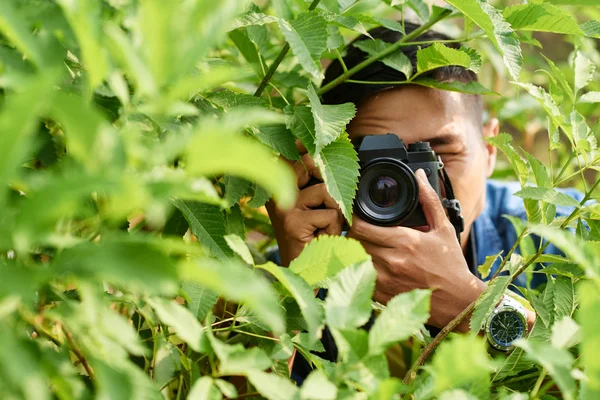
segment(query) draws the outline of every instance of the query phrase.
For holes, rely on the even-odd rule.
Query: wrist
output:
[[[485,291],[486,287],[485,283],[470,273],[465,278],[458,280],[463,283],[459,285],[456,284],[457,280],[452,280],[447,283],[447,288],[443,290],[438,289],[433,292],[432,297],[431,315],[430,324],[443,328],[461,313]],[[464,333],[469,331],[470,314],[455,328],[456,332]]]

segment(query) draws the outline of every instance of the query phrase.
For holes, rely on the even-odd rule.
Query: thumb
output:
[[[444,209],[438,195],[429,182],[423,169],[418,169],[416,172],[419,188],[419,199],[427,221],[431,229],[435,229],[447,224],[448,220]]]

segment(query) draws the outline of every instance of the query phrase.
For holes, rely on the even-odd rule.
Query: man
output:
[[[432,288],[430,325],[442,328],[485,291],[486,285],[477,273],[477,266],[484,263],[485,257],[503,251],[505,255],[516,240],[516,234],[505,214],[525,219],[523,200],[513,196],[519,185],[488,181],[496,163],[496,149],[483,139],[498,135],[499,122],[494,118],[482,123],[483,108],[479,96],[428,88],[415,85],[385,85],[345,83],[325,94],[323,102],[331,104],[353,102],[357,107],[357,113],[346,129],[355,144],[367,135],[392,133],[398,135],[406,144],[422,141],[430,142],[435,153],[441,157],[457,198],[461,203],[465,229],[461,234],[461,246],[438,197],[421,170],[417,174],[421,202],[429,227],[412,228],[374,226],[355,216],[347,236],[360,241],[373,260],[377,275],[374,299],[384,304],[397,294],[420,288]],[[306,186],[311,177],[321,178],[309,155],[303,155],[302,161],[292,164],[298,176],[299,195],[295,209],[283,212],[270,203],[268,208],[279,247],[282,265],[288,265],[314,237],[320,234],[338,235],[342,233],[343,219],[334,200],[328,195],[324,183]],[[406,81],[406,76],[378,61],[351,78],[360,81]],[[445,67],[431,72],[428,76],[441,82],[456,81],[467,83],[478,79],[473,72],[460,67]],[[350,45],[344,61],[348,69],[362,61],[367,55]],[[396,42],[402,34],[383,28],[370,31],[373,38]],[[336,61],[328,68],[324,84],[343,73],[341,65]],[[448,40],[447,36],[429,31],[414,41]],[[400,49],[415,65],[417,48],[412,45]],[[526,309],[528,328],[534,324],[535,312]],[[456,328],[461,332],[468,331],[469,323],[468,318]],[[301,381],[304,373],[295,366],[296,379]],[[414,24],[406,23],[406,32],[416,29]],[[571,210],[559,209],[556,215],[566,215]],[[550,245],[548,252],[558,251]],[[524,281],[520,276],[518,283],[523,285]],[[579,200],[580,195],[572,193]],[[370,40],[364,37],[357,40]]]

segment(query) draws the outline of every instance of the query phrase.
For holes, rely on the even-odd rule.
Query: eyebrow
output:
[[[456,133],[446,133],[439,136],[427,140],[433,148],[433,146],[436,146],[454,144],[460,140],[460,135]]]

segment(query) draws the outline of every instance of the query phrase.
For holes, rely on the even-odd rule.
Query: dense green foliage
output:
[[[212,399],[261,396],[268,399],[393,399],[408,393],[417,399],[526,398],[600,398],[600,207],[581,203],[554,190],[559,186],[576,186],[594,200],[600,161],[596,142],[600,87],[593,79],[600,60],[595,38],[600,38],[600,3],[594,0],[531,2],[509,6],[477,0],[451,0],[444,8],[427,6],[422,0],[279,0],[250,2],[239,0],[1,0],[0,7],[0,391],[2,399]],[[276,155],[298,160],[297,137],[317,162],[329,191],[349,220],[358,176],[357,156],[343,130],[356,111],[352,104],[322,105],[319,96],[356,70],[319,89],[324,60],[340,57],[348,40],[380,24],[402,32],[404,16],[453,34],[469,46],[454,51],[439,43],[419,51],[416,71],[395,50],[415,38],[407,34],[398,43],[360,42],[372,62],[382,62],[409,74],[411,83],[473,93],[500,93],[489,98],[490,110],[513,132],[523,132],[521,150],[507,133],[493,140],[506,157],[496,176],[515,176],[524,188],[517,194],[526,200],[528,221],[512,221],[520,235],[519,252],[498,255],[508,275],[495,278],[477,303],[471,322],[474,334],[445,339],[418,376],[391,377],[384,353],[390,346],[410,339],[408,363],[413,362],[431,341],[422,327],[429,317],[429,291],[419,290],[397,296],[380,312],[370,333],[359,329],[371,316],[375,272],[369,256],[357,242],[343,237],[319,237],[287,269],[265,261],[265,252],[275,241],[263,205],[272,196],[282,206],[291,206],[296,192],[294,174]],[[542,262],[549,283],[524,292],[539,315],[532,334],[508,358],[490,358],[477,332],[484,317],[515,276]],[[443,65],[460,65],[481,73],[481,84],[442,84],[419,77],[425,72]],[[300,389],[290,380],[287,361],[295,348],[317,367]],[[309,352],[319,349],[323,324],[329,325],[341,353],[334,365]],[[533,246],[532,233],[543,236],[562,249],[566,256],[548,256]],[[557,205],[575,207],[569,218],[554,218]],[[329,287],[326,301],[315,300],[313,288]],[[548,60],[540,56],[542,44],[548,44]],[[565,46],[568,57],[555,49],[556,42]],[[489,271],[492,259],[479,270]]]

